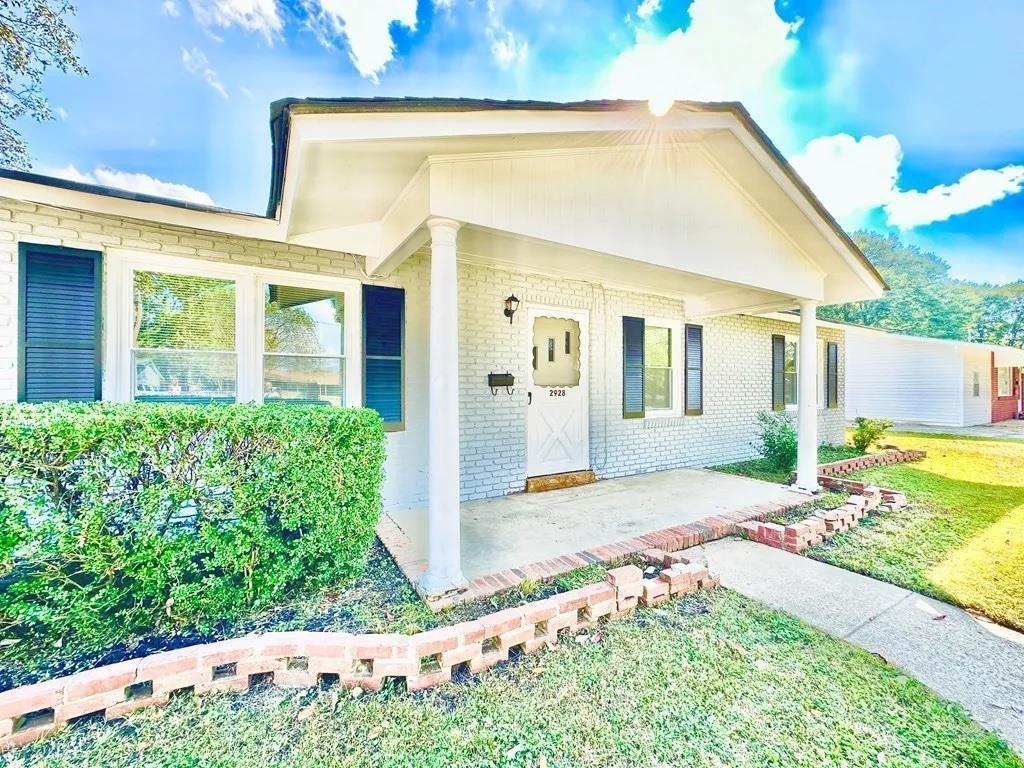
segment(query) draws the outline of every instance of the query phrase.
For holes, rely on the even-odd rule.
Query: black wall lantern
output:
[[[512,318],[517,309],[520,302],[513,292],[504,302],[504,315],[509,318],[510,325],[512,323]]]

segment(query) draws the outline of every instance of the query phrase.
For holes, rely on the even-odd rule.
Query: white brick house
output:
[[[0,172],[0,400],[86,399],[180,401],[291,400],[377,407],[389,425],[386,504],[429,507],[430,555],[424,590],[443,591],[459,580],[459,502],[521,491],[530,476],[588,470],[603,478],[749,458],[755,415],[775,407],[801,412],[798,486],[815,487],[815,444],[843,440],[844,331],[815,323],[815,306],[878,297],[885,285],[877,273],[737,104],[680,103],[660,118],[635,101],[562,104],[445,100],[357,100],[281,101],[273,107],[274,169],[267,217],[211,209],[15,172]],[[507,374],[515,381],[491,386],[489,374]],[[766,315],[799,307],[802,316]]]

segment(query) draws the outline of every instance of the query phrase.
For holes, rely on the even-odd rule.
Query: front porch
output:
[[[549,577],[601,560],[607,560],[661,545],[657,539],[673,538],[685,547],[723,535],[736,523],[806,502],[807,496],[778,485],[702,469],[675,469],[607,480],[579,487],[536,493],[523,493],[460,504],[461,568],[469,585],[464,597],[479,598],[510,588],[527,578]],[[429,510],[415,508],[384,513],[377,531],[408,580],[416,584],[427,570]]]

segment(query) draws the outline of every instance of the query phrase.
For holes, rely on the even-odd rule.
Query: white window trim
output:
[[[680,366],[684,363],[683,352],[683,320],[671,320],[662,317],[648,316],[641,316],[644,320],[646,337],[646,326],[650,326],[669,328],[671,337],[670,350],[672,365],[672,407],[665,409],[659,409],[647,408],[645,403],[644,419],[654,419],[672,417],[681,417],[683,413],[683,372]]]
[[[981,397],[981,377],[980,372],[976,369],[972,371],[972,379],[971,383],[972,397],[979,398]]]
[[[328,290],[344,294],[344,313],[345,407],[362,406],[362,340],[361,283],[354,279],[208,261],[199,259],[120,249],[110,249],[105,254],[104,297],[104,356],[103,399],[126,403],[133,399],[131,380],[131,351],[134,303],[134,271],[150,271],[228,279],[236,283],[236,304],[237,402],[262,402],[263,393],[264,315],[264,286],[269,283]]]
[[[826,344],[825,340],[819,337],[816,341],[817,353],[817,366],[816,370],[817,386],[817,410],[822,411],[826,410],[827,395],[827,383],[825,373],[825,364]],[[785,405],[785,411],[796,412],[799,408],[799,381],[801,349],[799,336],[787,334],[785,340],[787,344],[791,342],[796,343],[797,393],[797,403]]]
[[[1004,366],[997,368],[997,397],[1004,398],[1013,396],[1013,379],[1011,367]],[[1007,386],[1006,391],[1003,389],[1004,382]],[[1004,381],[1004,370],[1005,371],[1005,383]]]

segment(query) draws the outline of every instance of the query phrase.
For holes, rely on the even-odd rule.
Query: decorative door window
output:
[[[580,367],[580,327],[578,321],[566,318],[538,317],[534,319],[533,334],[533,382],[535,386],[550,387],[574,387],[579,385],[581,376]]]

